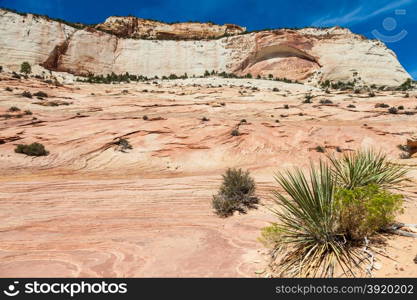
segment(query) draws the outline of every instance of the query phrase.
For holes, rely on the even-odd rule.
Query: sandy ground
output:
[[[369,147],[383,150],[393,159],[410,166],[412,180],[402,188],[407,196],[404,213],[397,220],[408,223],[416,223],[417,159],[399,159],[400,151],[397,147],[417,132],[417,115],[388,114],[386,108],[374,108],[375,104],[403,105],[406,111],[416,111],[417,101],[413,93],[407,98],[400,92],[378,92],[375,98],[364,94],[335,93],[327,94],[313,87],[262,80],[208,78],[109,85],[79,83],[57,87],[36,79],[16,80],[3,73],[0,77],[0,115],[9,114],[0,119],[0,277],[50,277],[54,276],[89,277],[168,277],[266,277],[267,251],[257,240],[261,228],[275,219],[264,205],[271,205],[270,191],[276,187],[273,178],[274,172],[297,166],[303,167],[325,156],[314,149],[322,145],[330,153],[338,147],[343,151]],[[256,180],[262,204],[255,210],[225,219],[217,217],[211,209],[211,197],[221,182],[221,174],[229,167],[240,167],[250,170]],[[378,248],[376,277],[417,277],[417,265],[413,261],[417,254],[415,239],[397,236],[384,236],[385,244]],[[51,152],[48,156],[36,158],[14,153],[16,144],[40,142]],[[20,94],[26,90],[31,92],[44,91],[50,96],[44,100],[24,98]],[[120,138],[127,138],[134,149],[121,152],[113,143]],[[312,104],[301,103],[309,92],[314,96]],[[334,104],[320,105],[321,99],[330,99]],[[237,127],[241,136],[231,136],[230,132]],[[6,112],[12,106],[19,107],[20,112]],[[44,106],[53,102],[68,105]],[[33,115],[21,115],[26,110],[30,110]]]

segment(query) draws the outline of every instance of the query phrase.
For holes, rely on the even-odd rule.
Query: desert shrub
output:
[[[356,106],[352,104],[350,104],[346,107],[351,108],[356,108]]]
[[[33,114],[30,110],[26,110],[24,111],[25,115],[32,115]]]
[[[8,111],[9,112],[17,112],[21,110],[17,107],[15,106],[14,106],[13,106],[9,108]]]
[[[6,86],[5,91],[11,92],[14,90],[12,88],[8,87],[7,88]]]
[[[234,136],[239,136],[240,134],[239,130],[238,129],[234,129],[231,131],[231,135]]]
[[[330,167],[321,161],[319,166],[311,166],[308,177],[299,169],[277,174],[275,178],[280,187],[285,193],[274,191],[274,199],[279,208],[270,208],[280,222],[265,230],[264,237],[267,241],[275,241],[273,254],[279,253],[284,256],[278,263],[281,276],[298,277],[332,277],[337,266],[341,266],[342,271],[346,274],[352,269],[352,259],[358,256],[354,248],[347,247],[346,242],[337,230],[338,215],[334,203],[334,196],[336,192],[336,182]]]
[[[313,96],[309,94],[305,95],[303,103],[310,104],[308,103],[312,103]]]
[[[224,175],[222,175],[223,179],[222,185],[221,185],[217,194],[213,196],[212,205],[217,215],[224,217],[232,215],[234,211],[245,212],[247,208],[253,208],[258,203],[259,199],[254,196],[256,188],[255,182],[248,171],[245,172],[241,169],[228,169]]]
[[[361,151],[351,152],[343,154],[340,158],[330,155],[328,156],[334,175],[337,177],[338,183],[342,188],[351,189],[366,186],[372,184],[377,184],[383,187],[391,187],[405,180],[408,170],[403,166],[393,164],[387,157],[385,154],[371,150],[363,150]]]
[[[124,151],[131,149],[133,149],[133,148],[127,139],[121,138],[119,140],[114,143],[119,146],[119,150],[123,152]]]
[[[15,72],[12,73],[12,78],[19,79],[21,79],[21,76]]]
[[[282,107],[285,109],[289,109],[289,105],[287,104],[286,104]]]
[[[275,87],[275,89],[274,87],[272,91],[275,92],[279,92],[280,90],[279,89]]]
[[[333,104],[333,102],[331,100],[327,99],[321,99],[320,102],[320,104]]]
[[[390,106],[388,104],[382,103],[376,103],[375,106],[375,108],[389,108]]]
[[[25,154],[29,156],[45,156],[49,154],[49,153],[42,144],[36,142],[29,145],[24,144],[20,144],[16,146],[15,151],[17,153]]]
[[[210,121],[207,117],[203,117],[201,120],[204,122],[206,122]]]
[[[370,97],[375,97],[376,96],[374,92],[371,92],[367,95]]]
[[[273,223],[269,226],[267,226],[261,229],[261,235],[258,240],[267,247],[273,247],[278,243],[280,242],[281,237],[281,233],[279,225],[277,223]]]
[[[146,121],[147,120],[149,119],[147,115],[145,115],[141,118]]]
[[[25,90],[22,94],[22,96],[28,98],[32,98],[32,94],[30,92],[26,91]]]
[[[378,185],[372,184],[367,186],[355,188],[351,190],[347,189],[339,189],[335,195],[336,209],[339,215],[338,228],[339,232],[345,235],[348,240],[362,240],[366,237],[368,237],[374,233],[382,230],[394,222],[395,217],[402,209],[403,196],[381,189]]]
[[[326,151],[325,148],[325,147],[318,145],[315,149],[316,151],[320,153],[324,153]]]
[[[48,94],[42,91],[39,91],[35,93],[32,95],[38,97],[47,98],[48,96]]]
[[[20,72],[23,73],[27,74],[31,73],[31,65],[27,62],[23,62],[21,65],[21,67]]]
[[[388,109],[388,112],[391,114],[397,114],[398,113],[398,109],[394,107],[392,107]]]
[[[403,105],[399,105],[401,106],[398,106],[398,110],[404,110],[404,106]]]

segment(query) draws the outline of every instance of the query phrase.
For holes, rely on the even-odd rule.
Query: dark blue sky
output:
[[[246,27],[250,30],[269,28],[319,26],[332,26],[337,25],[350,28],[354,32],[373,38],[377,36],[385,42],[387,46],[395,51],[401,63],[413,77],[417,79],[417,61],[415,57],[417,42],[417,0],[315,0],[299,0],[295,1],[279,0],[206,0],[202,1],[192,0],[96,0],[0,0],[0,7],[12,8],[20,11],[44,14],[74,22],[91,23],[103,22],[106,17],[113,15],[130,15],[170,22],[177,21],[210,21],[221,24],[226,23],[234,23]]]

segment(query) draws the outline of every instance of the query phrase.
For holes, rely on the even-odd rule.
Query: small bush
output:
[[[147,120],[149,119],[147,115],[145,115],[141,118],[146,121]]]
[[[285,104],[284,107],[284,109],[289,109],[289,105],[287,104]]]
[[[320,153],[324,153],[325,151],[325,147],[319,145],[319,146],[316,147],[315,150]]]
[[[119,146],[119,150],[123,152],[130,149],[134,149],[133,148],[127,139],[122,138],[120,139],[116,142],[114,143]]]
[[[217,194],[213,196],[212,205],[215,211],[219,216],[226,217],[232,215],[235,210],[245,214],[247,208],[254,208],[259,200],[254,194],[256,189],[255,183],[248,171],[245,172],[241,169],[228,169],[224,175],[222,175],[223,179],[222,185],[221,185]]]
[[[17,145],[16,149],[15,147],[15,152],[18,153],[25,154],[29,156],[45,156],[49,154],[49,153],[42,144],[36,142],[29,145],[21,144]]]
[[[308,104],[313,102],[312,101],[313,96],[309,94],[307,95],[305,95],[305,98],[303,102],[304,103]]]
[[[8,87],[7,88],[6,86],[5,91],[11,92],[14,90],[12,88]]]
[[[350,104],[346,107],[351,108],[356,108],[356,106],[352,104]]]
[[[206,122],[210,121],[207,117],[203,117],[201,120],[201,121]]]
[[[8,111],[9,112],[17,112],[21,110],[17,107],[15,106],[14,106],[13,106],[9,108]]]
[[[33,94],[33,96],[39,97],[46,98],[48,97],[47,93],[46,93],[42,91],[39,91]]]
[[[371,92],[367,95],[370,97],[375,97],[376,96],[374,92]]]
[[[403,105],[399,105],[401,106],[398,106],[398,110],[404,110],[404,106]]]
[[[30,110],[26,110],[24,111],[25,115],[32,115],[33,114]]]
[[[382,189],[376,184],[356,188],[352,190],[346,189],[340,189],[336,194],[335,198],[336,204],[336,208],[339,212],[339,232],[343,233],[348,239],[355,240],[362,240],[366,237],[368,237],[374,233],[382,230],[394,222],[395,216],[401,211],[403,196],[395,194]]]
[[[388,104],[382,103],[376,103],[375,106],[375,108],[389,108],[390,106]]]
[[[320,102],[320,104],[333,104],[333,102],[331,100],[327,99],[321,99]]]
[[[30,74],[31,72],[31,65],[27,62],[23,62],[21,65],[21,69],[20,71],[21,73]]]
[[[240,134],[239,130],[237,129],[235,129],[231,131],[231,135],[234,136],[239,136]]]
[[[22,94],[22,96],[28,98],[32,98],[32,94],[30,92],[26,91],[25,90]]]
[[[398,113],[398,109],[394,107],[392,107],[388,109],[388,112],[391,114],[397,114]]]

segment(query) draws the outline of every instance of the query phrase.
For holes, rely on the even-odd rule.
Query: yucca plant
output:
[[[337,178],[337,182],[342,188],[351,189],[366,186],[372,184],[376,184],[383,187],[391,187],[405,180],[406,178],[407,169],[403,166],[394,164],[389,160],[385,154],[371,150],[359,150],[361,151],[352,152],[343,154],[340,158],[330,155],[328,157],[330,161],[334,174]]]
[[[273,224],[269,231],[275,234],[275,237],[269,240],[275,240],[274,256],[284,255],[278,264],[283,276],[300,277],[333,277],[336,269],[347,275],[353,274],[352,269],[358,266],[360,255],[354,248],[349,246],[343,236],[337,232],[338,212],[337,214],[334,198],[336,190],[336,179],[328,164],[322,162],[317,166],[311,165],[308,179],[300,169],[277,174],[275,178],[286,194],[274,191],[275,201],[280,208],[271,209],[281,223]]]

